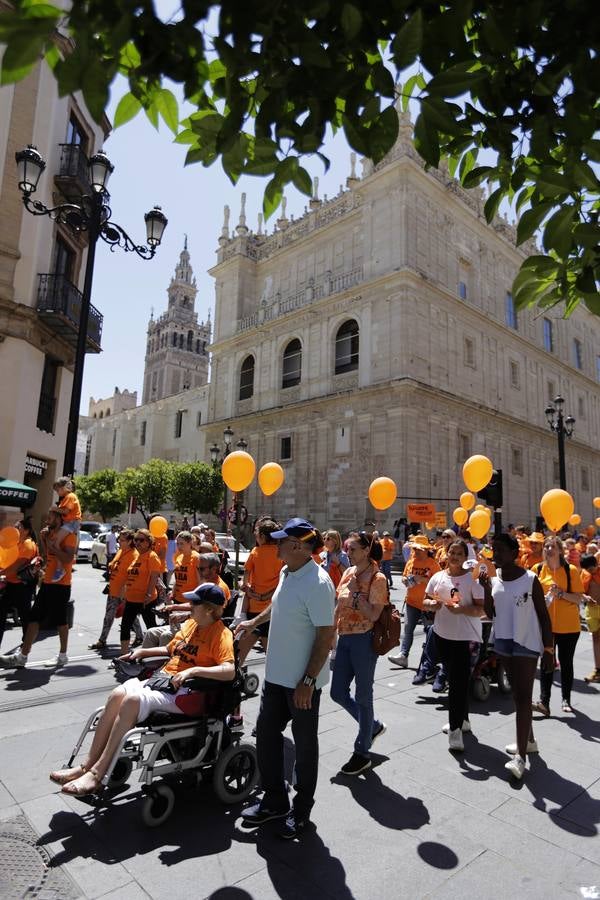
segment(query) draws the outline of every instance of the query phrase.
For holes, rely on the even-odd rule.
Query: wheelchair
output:
[[[229,714],[249,695],[245,690],[243,673],[236,664],[236,674],[232,682],[218,682],[208,679],[190,679],[185,683],[194,691],[210,691],[212,700],[211,713],[197,716],[155,712],[124,735],[102,780],[100,788],[91,802],[96,805],[110,800],[110,794],[127,783],[134,768],[138,771],[144,797],[141,810],[142,822],[149,827],[159,827],[171,816],[175,802],[175,788],[179,783],[193,788],[210,779],[215,795],[223,804],[236,804],[246,800],[258,783],[258,770],[255,745],[242,741],[244,726],[230,727],[227,723]],[[71,768],[87,736],[95,731],[104,707],[99,707],[89,716],[66,766]],[[140,664],[137,677],[143,680],[170,659],[155,657]],[[132,663],[127,663],[128,678],[132,675]]]

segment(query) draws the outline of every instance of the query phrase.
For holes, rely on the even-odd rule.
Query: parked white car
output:
[[[79,531],[79,541],[77,553],[77,562],[85,561],[89,562],[91,559],[94,540],[91,534],[86,531]]]
[[[91,563],[94,568],[98,569],[106,566],[107,562],[106,553],[106,540],[108,532],[101,532],[94,538],[91,550]]]
[[[235,540],[233,536],[223,533],[216,533],[216,542],[222,550],[226,550],[229,555],[228,565],[230,570],[234,573],[236,556],[235,547]],[[244,545],[240,543],[239,548],[239,575],[243,572],[244,566],[250,552]]]

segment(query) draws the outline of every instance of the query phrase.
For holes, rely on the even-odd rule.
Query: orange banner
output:
[[[409,503],[406,508],[407,510],[407,517],[409,522],[431,522],[435,521],[436,512],[434,504],[428,503]]]

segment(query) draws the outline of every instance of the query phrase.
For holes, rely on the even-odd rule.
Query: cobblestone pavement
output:
[[[451,897],[537,898],[600,897],[600,766],[599,687],[582,681],[592,662],[591,637],[583,632],[577,648],[573,715],[559,713],[560,694],[555,687],[551,718],[535,722],[540,754],[532,757],[530,771],[522,784],[507,780],[504,745],[515,738],[512,702],[494,687],[487,702],[471,702],[472,735],[466,735],[464,755],[451,755],[441,729],[446,720],[444,695],[435,695],[429,685],[413,687],[411,682],[421,649],[418,631],[407,671],[393,668],[385,658],[378,662],[375,690],[377,714],[389,729],[376,746],[373,769],[355,780],[339,776],[338,769],[351,753],[355,733],[354,722],[323,693],[320,723],[320,778],[313,818],[316,827],[300,842],[282,842],[268,825],[255,834],[239,828],[239,807],[223,807],[208,784],[178,792],[173,816],[158,830],[142,825],[140,790],[135,778],[110,802],[96,808],[60,794],[47,772],[66,761],[86,718],[115,684],[107,660],[86,648],[98,635],[104,603],[100,573],[80,564],[75,577],[76,624],[71,631],[68,666],[59,670],[41,664],[56,655],[57,637],[48,635],[34,647],[28,669],[0,672],[0,897],[79,898],[255,900],[295,900]],[[245,703],[246,739],[255,721],[258,699]],[[6,632],[1,652],[7,653],[19,640],[16,628]],[[250,665],[262,677],[263,657],[256,655]],[[116,627],[111,636],[117,650]]]

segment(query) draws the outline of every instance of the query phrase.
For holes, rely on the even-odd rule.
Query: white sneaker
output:
[[[408,664],[408,657],[402,654],[398,655],[388,655],[388,661],[397,666],[403,668],[407,668]]]
[[[464,751],[464,746],[461,729],[458,728],[454,730],[449,730],[449,751]]]
[[[22,654],[20,651],[15,654],[0,656],[0,668],[23,668],[26,664],[29,656]]]
[[[508,762],[504,766],[509,773],[518,780],[521,780],[526,770],[526,766],[525,762],[520,755],[517,754]]]
[[[469,720],[464,720],[462,724],[462,733],[470,733],[472,730],[471,725]],[[450,726],[448,722],[447,724],[443,726],[443,733],[448,734],[450,733]]]
[[[57,668],[65,666],[68,662],[68,658],[67,653],[59,652],[55,660],[48,663],[46,663],[46,667],[53,667]]]
[[[528,741],[526,753],[534,753],[539,752],[537,741],[535,739],[532,741]],[[516,743],[513,743],[506,745],[505,750],[507,754],[514,756],[518,755],[518,748]]]

